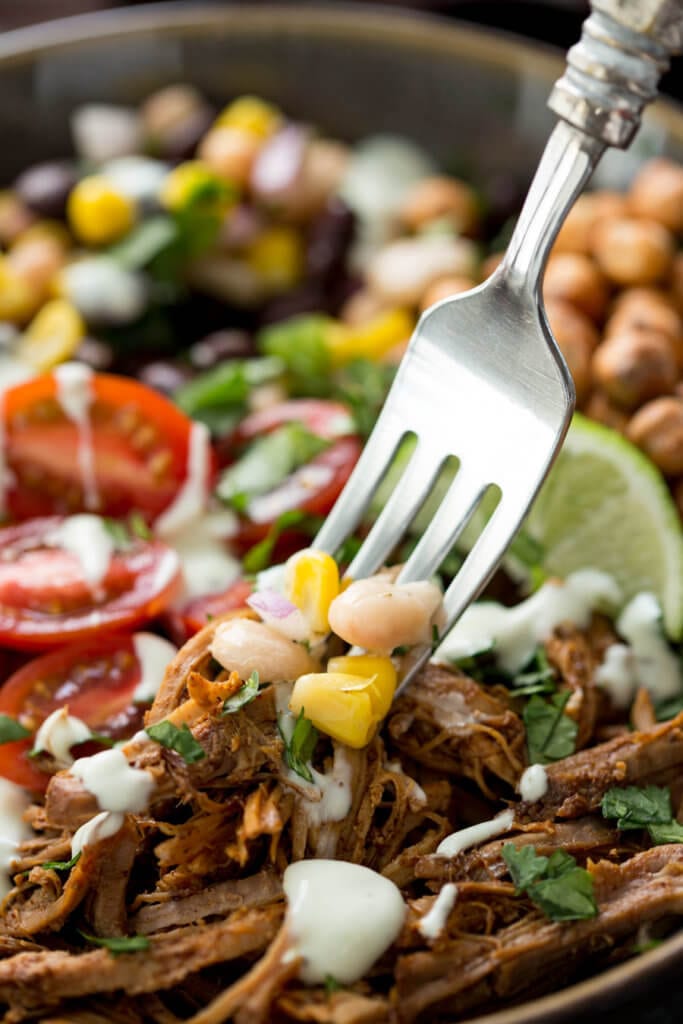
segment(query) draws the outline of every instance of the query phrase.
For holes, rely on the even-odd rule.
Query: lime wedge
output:
[[[574,418],[563,448],[530,514],[525,528],[544,548],[544,568],[549,574],[561,576],[582,568],[599,569],[612,575],[620,585],[627,600],[642,590],[656,593],[662,608],[666,631],[674,640],[683,636],[683,530],[678,512],[665,483],[658,471],[642,453],[618,434],[577,414]]]

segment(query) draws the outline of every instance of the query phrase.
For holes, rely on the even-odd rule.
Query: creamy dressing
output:
[[[655,596],[650,593],[641,593],[634,597],[622,612],[616,624],[617,631],[630,645],[634,655],[637,685],[645,687],[655,700],[663,700],[679,694],[683,688],[683,673],[679,659],[671,650],[663,634],[661,609]]]
[[[82,853],[87,846],[94,845],[116,834],[122,827],[124,820],[124,815],[120,812],[102,811],[79,828],[73,836],[71,846],[71,853],[72,857]]]
[[[432,940],[436,939],[444,929],[451,911],[455,903],[457,895],[457,886],[453,883],[446,883],[441,889],[429,911],[417,923],[418,931],[426,938]]]
[[[287,744],[291,741],[296,723],[296,718],[289,709],[289,704],[293,689],[293,682],[280,682],[274,684],[274,689],[276,718],[279,730],[284,740]]]
[[[536,802],[544,797],[548,788],[548,779],[546,770],[544,766],[540,764],[531,764],[523,773],[520,779],[519,786],[519,792],[522,799],[527,802]]]
[[[106,576],[115,547],[115,540],[100,516],[90,514],[78,514],[66,518],[62,523],[47,535],[46,542],[51,545],[62,549],[74,555],[79,561],[84,577],[91,587],[96,587]]]
[[[607,650],[602,663],[595,672],[595,683],[607,693],[615,707],[622,709],[628,708],[634,698],[638,683],[635,654],[632,648],[626,644],[614,643]]]
[[[323,774],[312,768],[311,771],[315,785],[322,796],[316,801],[305,801],[304,812],[309,825],[316,826],[329,822],[337,822],[343,820],[351,809],[353,799],[352,788],[352,765],[346,748],[340,744],[335,744],[332,771],[328,774]]]
[[[99,507],[100,502],[95,469],[95,457],[90,416],[90,408],[92,400],[92,370],[84,364],[76,363],[65,363],[56,367],[53,372],[57,388],[57,399],[64,413],[78,428],[78,444],[77,459],[81,476],[85,508],[94,509]]]
[[[215,533],[212,518],[207,516],[192,523],[169,540],[179,558],[183,577],[184,586],[181,600],[185,601],[195,597],[223,591],[241,575],[241,564],[227,549],[224,539]]]
[[[131,767],[122,751],[118,749],[110,749],[88,757],[76,760],[70,769],[70,774],[80,779],[86,788],[97,800],[99,806],[102,810],[126,813],[141,813],[147,808],[150,796],[154,788],[154,781],[146,771]]]
[[[45,719],[36,733],[33,752],[46,752],[52,756],[60,767],[68,767],[75,761],[70,752],[71,748],[90,739],[92,734],[90,728],[79,718],[69,715],[67,707],[61,707],[53,712]]]
[[[512,809],[502,812],[492,819],[463,829],[451,834],[443,839],[436,850],[436,856],[450,858],[455,856],[461,852],[509,830],[514,822],[514,813]]]
[[[177,648],[166,639],[148,632],[138,632],[133,635],[133,647],[140,666],[141,677],[132,696],[135,703],[151,703],[156,696],[168,665],[177,652]]]
[[[172,502],[157,519],[154,525],[155,532],[164,537],[170,536],[186,527],[201,515],[205,508],[208,494],[211,459],[210,433],[205,424],[193,422],[189,439],[185,480]]]
[[[436,652],[436,659],[443,661],[457,660],[493,648],[499,665],[503,670],[513,673],[520,670],[531,658],[538,644],[549,638],[555,628],[563,622],[571,622],[580,628],[586,628],[594,611],[613,611],[621,602],[621,593],[615,581],[607,574],[592,570],[582,570],[568,576],[565,581],[553,580],[548,582],[529,598],[516,606],[508,608],[492,602],[480,602],[469,607]]]
[[[2,900],[12,888],[11,875],[11,866],[20,843],[31,836],[31,831],[23,819],[23,814],[32,801],[25,789],[0,776],[0,900]]]
[[[303,982],[310,985],[321,984],[329,974],[346,986],[362,978],[399,935],[405,918],[406,908],[399,889],[394,883],[368,868],[343,861],[317,859],[300,861],[288,866],[284,873],[283,886],[288,903],[287,924],[303,962],[300,973]]]

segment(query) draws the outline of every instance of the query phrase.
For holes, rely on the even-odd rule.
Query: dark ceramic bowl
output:
[[[544,104],[552,81],[561,73],[562,59],[553,53],[509,38],[387,8],[373,10],[330,6],[162,5],[74,18],[0,36],[0,182],[9,182],[27,163],[69,153],[68,116],[74,106],[85,101],[137,102],[160,85],[182,80],[192,82],[218,101],[248,91],[273,100],[294,116],[318,124],[329,134],[350,140],[379,131],[404,133],[425,146],[445,167],[456,167],[475,181],[497,178],[528,182],[553,121]],[[548,1024],[596,1013],[648,991],[662,993],[662,978],[672,978],[683,959],[682,930],[655,949],[572,987],[478,1019],[478,1024]],[[646,156],[665,151],[683,160],[683,110],[663,101],[650,110],[640,135],[628,154],[609,153],[596,174],[600,185],[623,186]]]

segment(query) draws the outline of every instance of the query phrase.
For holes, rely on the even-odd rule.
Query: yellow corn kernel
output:
[[[236,198],[237,192],[236,188],[225,181],[205,163],[199,160],[183,162],[171,170],[164,180],[159,197],[161,203],[166,209],[176,212],[183,210],[200,198],[203,208],[214,208],[218,211],[228,208],[232,200]]]
[[[377,720],[373,713],[372,700],[368,691],[369,684],[367,678],[341,673],[311,673],[298,678],[294,686],[289,705],[290,710],[297,716],[303,710],[304,715],[311,720],[315,727],[333,738],[353,748],[360,749],[369,743],[375,731]]]
[[[39,372],[45,372],[72,357],[86,333],[85,325],[77,309],[70,303],[63,299],[54,299],[46,303],[31,322],[19,341],[17,352],[18,357]]]
[[[131,229],[136,219],[136,210],[134,202],[117,190],[104,176],[94,175],[82,179],[72,190],[68,198],[67,210],[69,222],[75,234],[85,243],[96,246],[106,245],[119,239]]]
[[[302,239],[299,233],[291,228],[281,226],[270,228],[259,235],[249,246],[246,251],[246,260],[251,269],[273,289],[279,291],[285,291],[295,286],[300,279],[303,271],[304,256]]]
[[[327,665],[327,672],[331,674],[339,673],[360,676],[367,679],[369,683],[368,693],[372,702],[373,712],[376,720],[381,720],[386,716],[391,706],[397,685],[397,674],[391,659],[387,657],[364,655],[350,655],[337,657],[330,660]]]
[[[365,358],[376,361],[380,359],[398,344],[409,339],[415,326],[414,317],[404,309],[394,309],[381,314],[367,323],[356,325],[337,324],[329,332],[327,343],[333,365],[338,366],[343,365],[357,358]]]
[[[340,586],[338,566],[332,557],[324,552],[313,549],[307,549],[292,556],[287,563],[285,590],[288,598],[304,615],[313,631],[317,633],[325,633],[329,631],[328,613],[330,605],[340,591]]]
[[[4,255],[0,255],[0,321],[8,321],[15,324],[25,324],[35,312],[42,299],[41,293],[26,280],[16,272]]]
[[[279,126],[281,122],[281,114],[275,107],[258,97],[246,95],[238,98],[228,105],[217,118],[215,125],[222,127],[234,127],[263,139],[269,138]]]

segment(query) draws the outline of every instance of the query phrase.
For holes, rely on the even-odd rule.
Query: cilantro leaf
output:
[[[41,867],[47,870],[64,871],[69,871],[74,867],[81,857],[81,853],[79,852],[67,861],[48,861],[43,863]]]
[[[280,728],[280,733],[285,744],[285,761],[289,768],[309,782],[313,782],[313,777],[309,765],[318,741],[318,732],[310,720],[305,717],[304,708],[302,708],[297,719],[291,738],[288,743]]]
[[[571,696],[570,690],[552,695],[548,701],[537,695],[531,696],[524,709],[523,716],[526,731],[529,762],[545,764],[567,757],[574,752],[578,727],[577,723],[564,714],[564,709]]]
[[[150,947],[150,941],[147,936],[141,935],[113,937],[107,937],[93,936],[79,930],[81,937],[91,944],[97,946],[105,948],[115,957],[124,954],[148,950]]]
[[[575,866],[556,875],[540,879],[529,886],[526,891],[532,900],[552,921],[565,921],[586,919],[597,916],[598,910],[593,891],[593,878],[588,870]]]
[[[602,815],[606,818],[617,819],[616,825],[619,830],[624,830],[645,828],[651,825],[668,825],[672,820],[672,814],[670,793],[667,788],[650,785],[643,787],[610,788],[604,795],[601,804]]]
[[[357,430],[365,438],[369,437],[391,386],[396,372],[396,366],[374,362],[368,359],[360,358],[350,362],[337,374],[334,390],[334,397],[343,402],[349,407]]]
[[[278,360],[273,359],[255,358],[242,360],[238,359],[227,360],[194,378],[175,392],[174,400],[188,415],[194,418],[205,412],[219,410],[224,413],[229,410],[239,410],[243,407],[252,388],[280,376],[284,365]]]
[[[648,832],[654,844],[658,845],[672,843],[683,843],[683,826],[674,819],[665,824],[653,824],[648,826]]]
[[[222,711],[223,715],[234,713],[251,703],[257,696],[259,689],[259,672],[253,671],[249,677],[235,694],[224,702]]]
[[[518,894],[523,892],[528,886],[538,879],[543,876],[548,866],[548,857],[537,855],[535,848],[530,845],[516,847],[511,841],[502,846],[502,855]]]
[[[324,981],[325,991],[327,996],[329,997],[342,988],[340,982],[331,974],[326,974]]]
[[[284,512],[278,516],[269,529],[265,538],[247,551],[243,559],[243,567],[245,572],[252,574],[258,573],[269,567],[275,545],[284,530],[292,526],[302,524],[306,519],[305,513],[298,509],[293,509]]]
[[[658,721],[665,721],[674,717],[683,710],[683,694],[662,700],[655,703],[655,713]]]
[[[131,537],[127,526],[124,522],[108,517],[102,517],[102,523],[106,531],[109,535],[117,551],[124,551],[130,548],[131,544]]]
[[[257,337],[258,350],[268,356],[277,357],[285,366],[288,379],[288,390],[294,395],[321,397],[328,395],[330,391],[331,360],[326,338],[327,334],[334,322],[329,317],[318,314],[308,314],[291,318],[264,328]]]
[[[180,728],[169,721],[165,720],[146,728],[147,735],[162,746],[178,753],[187,764],[193,764],[203,759],[206,755],[204,748],[194,737],[185,721]]]
[[[554,693],[556,689],[555,673],[548,660],[545,648],[539,644],[530,660],[519,673],[514,676],[510,690],[511,696],[515,697],[532,696],[536,694],[543,694]]]
[[[23,726],[14,718],[5,714],[0,714],[0,744],[16,741],[30,736],[31,732]]]

